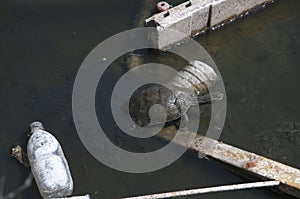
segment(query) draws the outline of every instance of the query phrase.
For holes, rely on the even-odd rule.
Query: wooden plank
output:
[[[237,169],[243,171],[243,174],[260,179],[269,180],[273,180],[281,182],[277,189],[283,192],[298,198],[300,198],[300,170],[284,164],[275,161],[245,150],[235,147],[201,135],[196,135],[195,139],[188,147],[192,150],[196,151],[205,156],[211,159],[213,159]],[[168,134],[164,133],[157,135],[164,139],[170,141],[173,133],[169,132]],[[184,133],[194,134],[193,132],[187,131]],[[180,146],[185,144],[177,142]]]

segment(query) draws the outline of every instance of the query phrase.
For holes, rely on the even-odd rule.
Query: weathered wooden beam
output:
[[[280,191],[298,198],[300,198],[300,170],[284,164],[275,161],[248,151],[223,143],[205,136],[200,135],[196,135],[195,139],[188,147],[190,149],[200,153],[200,156],[205,156],[209,158],[230,166],[238,170],[242,170],[243,176],[248,176],[252,178],[267,180],[273,180],[281,182],[278,188]],[[162,139],[170,141],[173,138],[174,132],[158,134]],[[186,147],[186,144],[178,142],[177,144],[181,145]],[[194,134],[193,132],[187,131],[184,133]]]

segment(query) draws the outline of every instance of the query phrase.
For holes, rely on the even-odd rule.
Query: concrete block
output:
[[[188,37],[189,37],[198,32],[206,29],[207,21],[209,10],[209,4],[205,3],[207,1],[193,1],[194,3],[188,1],[177,6],[167,11],[157,14],[146,20],[146,26],[156,26],[157,32],[157,44],[158,48],[162,49],[178,42]]]
[[[243,14],[244,13],[261,6],[262,5],[272,1],[273,0],[213,0],[215,1],[211,1],[212,8],[211,19],[211,27],[216,26],[221,24],[231,19],[233,19]]]
[[[145,20],[146,26],[156,27],[156,33],[151,36],[152,40],[150,41],[156,45],[159,49],[164,49],[176,44],[185,39],[192,36],[205,30],[219,25],[227,21],[229,21],[251,10],[261,6],[267,3],[272,2],[272,0],[190,0],[172,8],[166,11],[157,14]]]

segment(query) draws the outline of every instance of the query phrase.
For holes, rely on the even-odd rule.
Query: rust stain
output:
[[[244,155],[243,155],[239,153],[236,154],[238,155],[240,159],[245,159]]]
[[[236,159],[241,159],[239,160],[244,159],[245,159],[245,158],[242,154],[233,152],[229,150],[226,151],[227,156],[232,157]]]
[[[253,168],[253,167],[257,166],[256,162],[247,162],[244,166],[245,169]]]
[[[237,155],[231,151],[227,150],[227,152],[226,150],[227,156],[234,157],[235,157],[236,159]]]
[[[273,169],[273,165],[269,162],[267,162],[268,164],[263,167],[266,171],[268,171],[272,169]]]
[[[298,176],[299,178],[299,176],[292,172],[284,172],[285,174],[289,176],[292,180],[295,180]]]

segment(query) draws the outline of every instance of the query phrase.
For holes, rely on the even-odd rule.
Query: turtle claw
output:
[[[210,94],[210,99],[211,97],[210,101],[220,101],[224,98],[224,94],[220,92],[215,92]]]
[[[187,125],[189,121],[189,119],[187,115],[188,114],[184,114],[182,117],[179,128],[180,131],[187,131],[188,129]]]
[[[179,131],[182,131],[183,132],[188,130],[189,129],[185,126],[186,127],[181,127],[180,126]]]
[[[224,94],[220,92],[213,92],[202,96],[196,97],[192,97],[190,98],[192,106],[193,105],[204,104],[222,100],[224,98]]]

